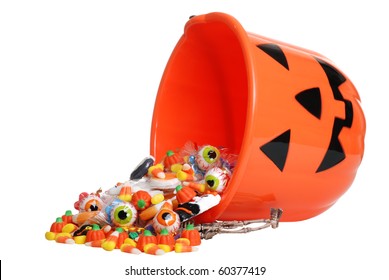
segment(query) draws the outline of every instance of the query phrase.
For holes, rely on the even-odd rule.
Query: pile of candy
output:
[[[237,156],[228,153],[226,149],[209,145],[198,146],[194,143],[188,142],[181,148],[175,151],[169,150],[161,161],[156,163],[153,157],[147,157],[134,169],[128,181],[117,183],[114,187],[104,191],[100,189],[94,193],[82,192],[73,207],[79,212],[75,215],[69,209],[62,217],[58,217],[46,234],[46,239],[66,244],[83,244],[93,247],[100,247],[108,251],[119,249],[123,252],[137,254],[143,252],[148,254],[159,255],[172,251],[179,253],[196,251],[201,242],[200,234],[194,225],[193,218],[215,206],[219,203],[231,177]]]

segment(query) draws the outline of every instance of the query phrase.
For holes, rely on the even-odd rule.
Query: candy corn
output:
[[[157,178],[164,179],[166,175],[165,174],[163,170],[164,168],[162,164],[152,165],[148,170],[148,175]]]
[[[132,239],[131,238],[127,238],[125,239],[123,244],[132,245],[130,246],[136,247],[137,243]]]
[[[86,240],[86,236],[84,235],[80,235],[82,236],[74,236],[73,238],[76,244],[85,244]]]
[[[131,201],[132,195],[132,190],[130,186],[122,186],[122,187],[118,196],[118,198],[122,200],[122,201],[126,201],[127,202]]]
[[[173,173],[177,173],[179,171],[183,169],[183,165],[178,163],[174,164],[172,164],[170,168],[170,169]]]
[[[59,236],[58,237],[57,236],[55,240],[57,243],[70,244],[75,244],[75,242],[71,237],[67,236]]]
[[[188,174],[193,175],[194,175],[194,171],[193,169],[189,164],[185,163],[182,167],[182,171],[183,171]]]
[[[122,246],[120,248],[121,252],[135,254],[141,254],[141,251],[135,247],[129,244],[122,244]]]
[[[77,226],[71,223],[69,223],[65,225],[62,229],[62,233],[71,233],[77,230],[78,228]]]
[[[153,243],[149,243],[144,246],[144,251],[146,254],[157,255],[161,255],[165,254],[165,251],[159,247],[155,244]]]
[[[117,242],[115,248],[116,249],[120,249],[121,245],[123,244],[125,240],[129,238],[128,232],[126,231],[124,231],[124,229],[120,227],[117,227],[115,231],[119,232]]]
[[[190,245],[190,240],[188,238],[184,238],[180,237],[182,238],[178,238],[175,243],[175,244],[179,244]]]
[[[56,240],[58,237],[64,237],[62,236],[69,237],[71,238],[73,236],[71,234],[66,232],[61,232],[63,233],[57,233],[55,237]]]
[[[97,240],[86,242],[85,245],[88,246],[98,248],[103,246],[101,245],[105,242],[104,238],[103,240]]]
[[[118,241],[119,231],[113,231],[110,236],[103,242],[101,246],[104,250],[109,251],[113,251],[111,250],[115,249],[116,245]]]
[[[158,244],[157,246],[161,249],[166,253],[172,251],[172,250],[171,246],[170,246],[166,244]]]
[[[101,229],[103,230],[104,234],[108,237],[113,231],[111,226],[109,225],[104,225]]]
[[[189,187],[198,192],[203,193],[205,192],[206,185],[204,183],[190,182],[182,182],[182,185],[185,186]]]
[[[178,171],[177,174],[177,178],[181,181],[194,181],[195,179],[194,175],[189,173],[187,173],[183,171]]]
[[[198,250],[197,247],[193,247],[189,245],[186,245],[182,243],[176,243],[175,246],[175,251],[176,253],[193,252]]]

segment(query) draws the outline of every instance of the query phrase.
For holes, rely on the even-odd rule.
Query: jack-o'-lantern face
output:
[[[328,60],[320,54],[245,31],[238,21],[228,15],[220,13],[212,13],[191,18],[185,27],[185,34],[179,41],[169,62],[160,86],[153,116],[151,150],[157,157],[171,147],[189,140],[199,143],[206,143],[227,148],[239,156],[233,173],[218,205],[195,218],[197,223],[210,222],[216,219],[225,220],[245,220],[262,218],[267,215],[271,207],[284,209],[282,221],[295,221],[313,217],[323,212],[336,202],[351,185],[361,161],[364,150],[365,121],[358,94],[351,81]],[[178,131],[171,130],[171,121],[177,113],[176,107],[188,103],[183,112],[192,118],[175,121],[175,126],[186,128]],[[205,99],[208,104],[221,104],[212,108],[212,119],[201,111]]]
[[[257,44],[261,56],[274,62],[269,64],[274,69],[267,69],[269,78],[284,80],[283,82],[273,84],[274,92],[278,93],[277,97],[268,94],[268,100],[263,100],[263,104],[270,103],[274,104],[267,109],[269,119],[278,119],[278,122],[271,122],[271,127],[266,126],[268,135],[273,134],[274,138],[260,146],[260,151],[282,172],[287,171],[289,162],[298,166],[308,168],[317,173],[325,171],[341,163],[346,157],[345,151],[339,137],[343,130],[351,127],[353,120],[353,106],[350,100],[344,99],[339,87],[347,80],[338,70],[323,60],[312,56],[311,60],[296,61],[295,55],[288,60],[283,50],[275,43]],[[305,146],[309,144],[315,150],[310,154],[302,154],[298,155],[290,149],[291,141]],[[311,75],[312,79],[301,80],[301,76]]]
[[[359,166],[363,153],[363,142],[365,126],[363,114],[359,104],[359,96],[351,82],[325,58],[312,52],[291,49],[288,45],[271,43],[252,37],[252,52],[258,65],[257,72],[254,128],[252,151],[248,158],[250,174],[242,179],[232,200],[221,217],[227,219],[238,219],[237,210],[240,205],[249,205],[242,213],[248,218],[256,218],[259,214],[251,214],[267,210],[269,206],[282,208],[285,214],[284,219],[291,221],[305,219],[319,214],[331,206],[348,189],[355,176],[355,169]]]

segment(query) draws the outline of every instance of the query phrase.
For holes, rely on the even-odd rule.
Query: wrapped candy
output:
[[[165,203],[155,216],[152,221],[152,225],[156,232],[159,233],[163,230],[161,229],[165,229],[170,233],[176,233],[180,225],[180,219],[179,215],[175,212],[174,212],[170,203]]]
[[[137,211],[135,207],[130,203],[123,201],[119,199],[114,199],[112,203],[105,208],[105,212],[107,215],[107,220],[109,224],[119,227],[128,227],[132,226],[135,222],[137,217]]]
[[[101,210],[102,204],[103,204],[100,198],[100,194],[101,190],[99,190],[95,193],[91,193],[89,194],[86,192],[82,192],[79,196],[79,200],[74,203],[74,207],[75,209],[80,211],[81,212],[88,212],[97,211]]]
[[[181,222],[185,222],[219,204],[221,197],[219,194],[213,195],[215,194],[205,194],[205,195],[193,197],[195,198],[192,201],[184,203],[179,205],[175,210],[179,217]]]
[[[200,180],[204,178],[206,172],[215,167],[225,168],[231,170],[233,169],[237,156],[229,153],[227,149],[222,147],[218,147],[206,144],[199,146],[195,143],[188,141],[183,147],[180,152],[181,156],[186,159],[186,163],[190,165],[194,172],[194,176],[197,178],[192,181]],[[180,175],[183,176],[183,174]]]
[[[118,248],[123,252],[137,254],[144,252],[150,254],[159,255],[170,252],[188,252],[196,250],[193,246],[200,244],[198,240],[192,244],[186,243],[194,232],[199,239],[199,233],[193,225],[187,226],[183,224],[218,204],[221,200],[224,191],[228,186],[232,173],[235,157],[227,153],[225,149],[210,145],[198,145],[192,142],[188,142],[181,149],[169,150],[160,162],[155,162],[154,158],[150,156],[142,160],[131,174],[130,180],[118,183],[104,192],[100,189],[93,193],[82,192],[74,204],[75,209],[80,211],[73,215],[69,210],[63,216],[67,220],[63,225],[65,230],[57,229],[58,233],[54,232],[45,233],[48,240],[55,240],[59,237],[57,242],[68,244],[85,244],[86,246],[102,248],[108,252]]]
[[[101,190],[99,189],[96,193],[92,193],[88,194],[87,192],[83,192],[79,195],[79,199],[74,204],[74,208],[80,212],[72,216],[72,222],[77,225],[80,226],[87,222],[98,214],[101,210],[104,204],[100,196]]]
[[[214,191],[218,193],[222,193],[229,181],[231,176],[231,173],[227,168],[214,167],[207,171],[205,175],[204,179],[206,186],[209,190]]]

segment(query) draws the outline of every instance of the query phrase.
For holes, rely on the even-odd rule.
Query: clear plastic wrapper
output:
[[[198,145],[192,142],[187,142],[184,146],[178,149],[167,151],[161,162],[154,163],[154,157],[148,156],[139,163],[131,174],[130,180],[116,183],[113,187],[91,193],[82,192],[73,206],[79,212],[72,215],[70,210],[70,221],[68,216],[64,215],[67,221],[61,224],[59,217],[55,225],[64,226],[69,223],[65,232],[47,232],[46,239],[69,244],[85,244],[92,247],[101,247],[106,250],[121,249],[117,242],[119,235],[124,238],[120,243],[121,245],[127,237],[135,242],[146,230],[155,235],[167,234],[173,236],[179,236],[182,229],[182,224],[189,222],[195,217],[215,206],[220,202],[224,191],[228,186],[236,160],[236,156],[229,154],[226,149],[209,145]],[[124,251],[128,251],[132,245],[126,244]]]

